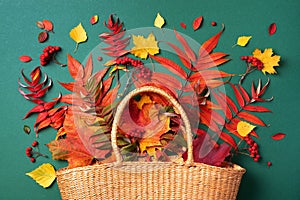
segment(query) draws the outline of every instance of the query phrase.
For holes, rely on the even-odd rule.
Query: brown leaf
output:
[[[275,134],[272,136],[270,137],[274,140],[281,140],[287,135],[283,133],[278,133],[276,134]]]
[[[44,30],[49,31],[53,31],[53,23],[51,21],[47,20],[43,20],[42,22],[44,26]]]
[[[41,43],[45,42],[48,38],[48,33],[44,31],[44,32],[39,33],[38,37],[38,41]]]
[[[273,35],[276,31],[277,29],[276,23],[272,23],[272,25],[271,23],[268,29],[269,35]]]
[[[26,55],[23,55],[19,57],[19,60],[22,62],[27,63],[25,62],[29,62],[33,59],[31,57]]]
[[[201,16],[197,18],[193,21],[193,27],[194,31],[195,31],[200,28],[201,25],[203,20],[203,16]]]

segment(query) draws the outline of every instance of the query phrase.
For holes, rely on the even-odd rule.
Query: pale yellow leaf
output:
[[[273,51],[272,48],[268,48],[264,50],[264,52],[258,49],[255,49],[252,54],[254,55],[252,56],[260,60],[263,64],[262,72],[265,74],[266,72],[270,74],[272,74],[276,73],[276,70],[274,68],[275,66],[279,66],[280,56],[276,55],[273,55]]]
[[[247,45],[249,41],[252,37],[253,36],[240,36],[237,41],[237,45],[242,46],[243,46],[243,47]]]
[[[157,13],[157,15],[154,22],[154,26],[159,28],[163,28],[162,27],[165,23],[165,22],[164,18],[159,14],[161,13]]]
[[[153,33],[150,33],[147,38],[143,38],[145,37],[139,35],[137,36],[133,35],[133,42],[135,46],[131,49],[131,53],[140,58],[145,59],[147,58],[149,54],[152,55],[159,53],[159,48],[157,42]]]
[[[254,126],[244,121],[240,121],[239,123],[238,121],[237,127],[237,131],[239,134],[240,135],[243,137],[247,136],[256,126]]]
[[[75,27],[71,30],[69,34],[72,39],[76,42],[76,46],[75,51],[77,50],[78,46],[78,44],[86,41],[87,40],[87,36],[86,32],[81,23],[79,23],[79,25]]]
[[[30,172],[29,172],[25,174],[29,176],[34,180],[40,185],[45,188],[49,187],[54,181],[56,178],[55,170],[53,166],[49,163],[44,163],[34,170]]]

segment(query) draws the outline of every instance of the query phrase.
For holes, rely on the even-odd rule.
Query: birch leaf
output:
[[[246,122],[242,121],[240,121],[239,123],[238,121],[237,127],[237,131],[239,134],[240,135],[243,137],[247,136],[256,126],[254,126]]]
[[[154,25],[155,27],[162,28],[162,27],[165,23],[165,22],[164,18],[159,14],[161,13],[157,13],[156,20],[155,18]]]
[[[237,44],[235,44],[243,47],[246,46],[252,37],[253,36],[240,36],[237,40]]]
[[[72,39],[76,42],[76,46],[74,51],[76,52],[78,48],[78,44],[86,41],[87,40],[87,36],[86,32],[81,23],[79,23],[79,25],[75,27],[71,30],[69,34]]]
[[[53,166],[49,163],[44,163],[34,170],[30,172],[29,172],[25,174],[29,176],[34,180],[40,185],[45,188],[49,187],[54,181],[56,179],[55,170]]]

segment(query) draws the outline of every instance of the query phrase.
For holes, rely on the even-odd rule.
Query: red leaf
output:
[[[43,121],[48,117],[48,113],[46,112],[43,112],[39,113],[36,119],[36,122],[35,123],[37,124]]]
[[[161,84],[161,85],[166,87],[170,89],[174,89],[173,88],[180,90],[182,89],[182,83],[176,78],[175,77],[168,74],[156,72],[153,72],[151,80],[156,81]]]
[[[200,28],[201,25],[203,20],[203,16],[201,16],[197,18],[193,21],[193,27],[194,31]]]
[[[230,83],[230,84],[233,89],[237,100],[240,106],[243,107],[244,105],[244,100],[240,92],[235,85]]]
[[[212,53],[204,57],[199,58],[197,61],[197,65],[205,63],[208,63],[216,61],[229,55],[221,52],[214,52],[216,53]]]
[[[120,85],[117,85],[117,86],[108,92],[104,97],[101,102],[101,106],[105,106],[104,107],[112,104],[115,100],[117,96]]]
[[[275,134],[272,136],[270,137],[274,140],[281,140],[287,135],[283,133],[278,133],[276,134]]]
[[[230,97],[223,93],[220,93],[221,98],[223,98],[227,103],[230,107],[234,113],[238,113],[238,109],[233,101]]]
[[[246,101],[246,102],[250,102],[250,98],[246,90],[240,85],[238,85],[239,89],[240,89],[241,93]]]
[[[227,119],[231,119],[232,118],[232,114],[230,109],[225,100],[226,99],[221,98],[214,90],[212,90],[212,94],[214,98],[215,98],[217,102],[220,106],[225,114],[225,115]]]
[[[243,112],[241,112],[237,114],[237,116],[243,119],[252,123],[257,124],[262,126],[266,126],[266,124],[261,120],[257,117],[249,113]]]
[[[163,57],[157,56],[152,56],[150,57],[156,61],[161,64],[169,70],[180,77],[185,80],[187,78],[187,74],[186,73],[181,67],[171,60],[168,59]]]
[[[39,105],[34,107],[29,111],[28,112],[23,118],[24,119],[25,119],[30,115],[33,113],[37,113],[45,111],[44,110],[44,106],[43,105]]]
[[[27,63],[25,62],[29,62],[33,59],[31,57],[26,55],[23,55],[19,57],[19,60],[22,62]]]
[[[38,36],[38,42],[42,43],[46,41],[48,38],[48,33],[44,31],[45,32],[40,32]]]
[[[74,92],[74,82],[68,83],[59,82],[60,86],[61,85],[66,89],[72,92]]]
[[[182,22],[180,22],[180,26],[184,29],[186,29],[186,24]]]
[[[224,25],[222,29],[219,33],[218,33],[205,42],[203,44],[200,48],[199,51],[199,55],[198,59],[199,59],[209,54],[217,45],[220,37],[224,30]]]
[[[192,65],[187,56],[180,48],[173,44],[169,42],[166,42],[167,44],[173,48],[180,59],[184,66],[191,70],[193,70]]]
[[[30,74],[30,75],[32,82],[31,81],[32,85],[30,86],[34,86],[35,85],[40,81],[41,73],[40,67],[36,67]],[[48,75],[45,75],[45,80],[47,76]]]
[[[244,107],[244,111],[245,110],[253,112],[270,112],[272,111],[266,108],[261,106],[257,106],[247,105]]]
[[[196,81],[200,79],[200,81],[202,80],[206,81],[212,79],[218,79],[230,76],[232,76],[232,74],[229,74],[225,72],[217,70],[202,70],[204,71],[200,71],[195,73],[190,76],[188,80],[191,81]]]
[[[34,124],[34,128],[35,127],[37,126],[37,129],[35,129],[37,135],[40,130],[45,128],[49,126],[51,122],[51,119],[49,118],[47,118],[41,122],[37,125],[38,124]]]
[[[43,20],[42,22],[44,26],[44,29],[48,31],[53,31],[53,23],[51,21],[47,20]]]
[[[200,63],[195,65],[194,67],[198,70],[202,70],[207,69],[218,66],[229,61],[231,59],[222,58],[208,63]]]
[[[176,37],[182,45],[189,59],[193,61],[193,62],[196,61],[196,56],[194,52],[189,45],[182,35],[181,35],[175,30],[174,30]]]
[[[276,31],[277,29],[276,23],[272,23],[272,25],[271,23],[268,29],[269,35],[273,35]]]
[[[68,55],[68,67],[70,75],[72,76],[74,80],[81,80],[83,78],[84,74],[83,66],[82,66],[80,62],[79,62],[75,59],[69,54]]]
[[[228,134],[224,132],[223,131],[220,135],[220,138],[231,146],[236,149],[237,147],[237,145],[234,139],[232,138],[234,137],[232,137]]]

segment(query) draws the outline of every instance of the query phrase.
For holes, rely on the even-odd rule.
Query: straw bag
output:
[[[152,86],[146,86],[134,90],[127,95],[120,103],[117,109],[112,127],[111,138],[112,147],[116,157],[116,163],[100,164],[70,169],[62,169],[57,171],[57,180],[61,195],[63,200],[68,200],[79,199],[86,200],[90,199],[97,200],[101,199],[106,200],[130,200],[141,199],[145,200],[168,199],[180,200],[184,199],[189,200],[235,200],[237,194],[242,176],[246,170],[236,165],[232,167],[224,168],[193,162],[192,135],[190,124],[185,112],[180,104],[173,97],[163,90]],[[184,123],[185,131],[187,135],[188,155],[187,161],[183,164],[168,162],[123,162],[117,143],[117,126],[123,111],[126,105],[132,97],[143,92],[151,92],[159,94],[169,100],[172,104],[176,112],[180,114]]]

